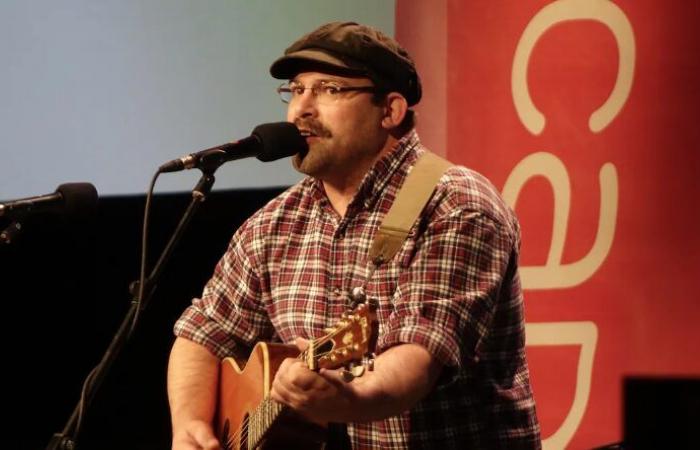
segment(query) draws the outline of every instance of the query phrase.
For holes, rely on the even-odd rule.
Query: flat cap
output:
[[[331,22],[303,36],[286,49],[284,54],[271,65],[270,72],[273,77],[280,79],[291,79],[299,73],[306,70],[327,70],[340,75],[359,76],[367,76],[381,89],[400,92],[411,106],[419,102],[422,94],[421,84],[414,62],[408,53],[393,39],[373,28],[352,22]]]

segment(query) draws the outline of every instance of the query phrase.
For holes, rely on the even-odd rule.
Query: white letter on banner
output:
[[[563,288],[575,286],[585,281],[595,273],[606,258],[611,248],[615,231],[618,202],[618,181],[615,166],[611,163],[604,164],[599,172],[600,194],[600,211],[596,237],[593,246],[584,258],[569,264],[562,264],[562,258],[567,231],[571,196],[570,180],[566,168],[559,158],[549,152],[538,152],[527,156],[515,167],[509,176],[503,189],[503,197],[507,204],[515,209],[519,194],[527,181],[536,176],[544,176],[552,187],[554,198],[552,237],[547,260],[543,266],[521,266],[520,271],[523,289],[544,289]]]
[[[611,30],[617,42],[619,58],[618,71],[614,88],[605,103],[589,117],[589,129],[595,133],[602,131],[619,113],[630,93],[635,63],[635,43],[632,27],[624,12],[610,0],[558,0],[546,6],[536,14],[524,30],[516,49],[513,62],[511,81],[512,92],[515,108],[521,121],[531,134],[538,135],[545,129],[545,117],[533,104],[527,84],[527,71],[532,50],[540,37],[552,26],[565,21],[590,19],[601,22]]]

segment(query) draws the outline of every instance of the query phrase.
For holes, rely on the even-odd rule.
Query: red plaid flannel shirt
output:
[[[442,176],[434,194],[397,255],[369,276],[371,269],[368,253],[373,237],[410,168],[424,149],[413,131],[368,172],[343,218],[331,208],[320,181],[308,177],[265,205],[237,230],[201,297],[194,300],[175,325],[175,334],[201,344],[220,357],[248,352],[258,340],[291,342],[298,336],[309,339],[322,336],[324,328],[333,326],[346,308],[347,292],[364,285],[368,296],[379,300],[377,354],[401,342],[423,345],[445,366],[435,389],[408,412],[376,422],[347,424],[354,449],[389,449],[426,448],[443,449],[540,448],[539,429],[525,355],[523,302],[517,270],[520,235],[517,219],[485,177],[462,167],[452,167]]]

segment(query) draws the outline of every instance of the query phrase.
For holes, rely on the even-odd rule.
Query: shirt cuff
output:
[[[389,349],[390,347],[401,344],[418,344],[425,348],[443,365],[457,367],[461,366],[461,357],[457,338],[445,327],[441,326],[426,318],[418,316],[406,316],[391,321],[387,329],[379,339],[376,350],[378,354]]]
[[[173,330],[175,335],[189,340],[205,347],[213,354],[221,359],[233,355],[235,350],[238,346],[232,336],[227,332],[218,324],[210,319],[204,314],[194,305],[187,308],[176,322]]]

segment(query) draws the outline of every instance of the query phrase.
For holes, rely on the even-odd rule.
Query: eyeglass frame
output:
[[[304,86],[299,83],[297,89],[310,90],[314,98],[318,98],[318,91],[323,88],[336,90],[336,92],[332,94],[331,98],[333,102],[337,101],[340,97],[334,97],[338,94],[345,92],[361,92],[374,93],[378,92],[378,86],[338,86],[332,82],[322,81],[311,86]],[[299,98],[293,96],[286,100],[283,96],[285,93],[291,95],[293,91],[291,87],[291,82],[284,82],[276,90],[282,102],[288,104],[292,102],[294,98]]]

